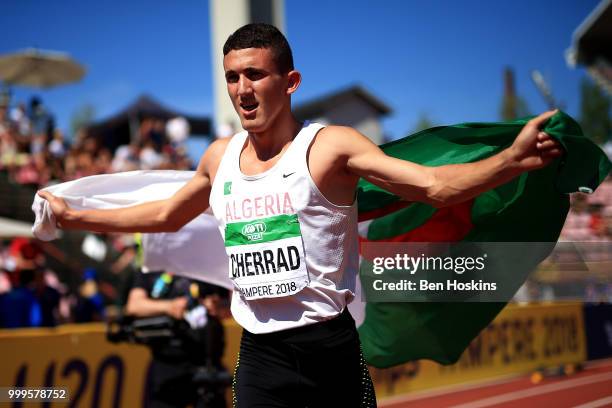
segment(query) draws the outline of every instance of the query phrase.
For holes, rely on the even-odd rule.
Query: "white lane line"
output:
[[[612,405],[612,396],[611,396],[588,402],[587,403],[576,406],[573,408],[595,408],[602,407],[608,405]]]
[[[535,386],[529,389],[516,391],[496,396],[473,401],[468,403],[453,406],[452,408],[482,408],[511,401],[519,399],[543,394],[566,389],[605,381],[612,380],[612,373],[604,373],[571,380],[564,380],[557,383]]]

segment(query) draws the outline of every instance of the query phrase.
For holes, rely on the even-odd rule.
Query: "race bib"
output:
[[[297,293],[309,284],[309,278],[305,262],[304,248],[297,214],[281,214],[270,217],[255,219],[247,221],[226,223],[225,240],[226,251],[229,258],[229,276],[245,298],[248,300],[289,296]]]

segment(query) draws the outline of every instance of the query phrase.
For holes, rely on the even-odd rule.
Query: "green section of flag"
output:
[[[230,181],[224,183],[224,195],[230,195],[231,193],[232,182]]]
[[[230,223],[226,225],[225,236],[225,247],[269,242],[282,239],[301,236],[301,232],[297,214],[291,214],[289,215],[282,215],[243,222]]]
[[[558,140],[566,150],[566,154],[546,168],[525,174],[508,183],[477,197],[471,209],[472,228],[463,239],[478,242],[556,242],[569,208],[569,194],[585,187],[594,190],[608,174],[612,165],[603,151],[584,136],[578,124],[565,113],[559,112],[550,119],[543,130]],[[446,364],[455,363],[469,343],[502,310],[506,303],[367,303],[365,322],[358,328],[366,360],[377,367],[386,367],[417,359],[429,359]],[[478,161],[499,152],[510,145],[527,121],[527,119],[504,123],[473,123],[433,128],[380,147],[388,155],[430,166]],[[389,240],[423,225],[439,210],[419,203],[376,219],[370,224],[367,238],[373,240]],[[359,211],[364,213],[382,208],[401,199],[362,179],[359,184],[358,197]],[[531,253],[526,243],[524,257],[519,264],[510,265],[499,273],[513,273],[520,277],[519,284],[543,258],[541,253]]]

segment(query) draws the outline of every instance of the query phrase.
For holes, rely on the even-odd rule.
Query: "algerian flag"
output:
[[[466,240],[481,242],[502,241],[515,242],[525,241],[556,242],[569,207],[568,193],[576,191],[592,192],[610,171],[611,164],[599,148],[583,136],[579,126],[567,115],[560,112],[547,121],[544,131],[560,140],[568,154],[546,168],[523,175],[508,183],[465,203],[438,210],[423,204],[406,204],[398,197],[363,180],[359,183],[358,202],[361,223],[360,230],[365,241],[444,242]],[[362,321],[359,331],[366,360],[372,365],[384,367],[424,358],[448,364],[456,361],[469,343],[497,314],[506,303],[360,303],[359,287],[356,300],[351,305],[351,311]],[[521,120],[516,122],[494,123],[475,123],[433,128],[382,146],[388,155],[431,166],[475,161],[489,156],[509,146],[526,122]],[[165,269],[194,278],[230,287],[223,244],[211,215],[202,214],[175,234],[145,234],[143,246],[145,251],[144,265],[156,270]],[[192,172],[164,171],[137,171],[89,177],[49,187],[45,189],[66,199],[67,203],[75,208],[116,208],[169,197],[192,177]],[[49,240],[55,237],[55,220],[46,202],[36,195],[33,206],[36,217],[33,232],[38,238]],[[542,259],[527,258],[521,274],[525,274]]]
[[[543,130],[561,142],[567,153],[548,167],[524,174],[513,180],[467,202],[438,210],[425,204],[417,203],[407,206],[400,198],[361,179],[358,197],[361,225],[360,232],[365,241],[388,242],[557,242],[569,208],[569,192],[593,192],[611,170],[611,163],[601,149],[584,137],[578,124],[566,114],[559,112],[548,121]],[[431,359],[444,364],[455,363],[470,342],[504,307],[506,303],[368,303],[365,309],[365,318],[359,330],[366,361],[376,367],[386,367],[417,359]],[[381,146],[387,155],[431,166],[455,163],[473,162],[490,156],[510,145],[527,120],[498,123],[470,123],[432,128],[403,139]],[[521,275],[520,284],[526,276],[548,254],[541,251],[536,256],[526,257],[510,271]]]
[[[227,258],[216,220],[208,210],[188,223],[177,233],[142,234],[143,259],[142,264],[145,271],[168,270],[180,275],[229,288],[233,286],[227,275]],[[120,173],[96,175],[50,186],[42,189],[63,198],[70,207],[78,210],[89,209],[109,209],[126,207],[169,198],[192,178],[195,172],[191,171],[157,170],[141,170]],[[36,195],[32,207],[35,214],[35,220],[32,230],[37,238],[46,241],[56,239],[58,233],[55,219],[47,201]]]

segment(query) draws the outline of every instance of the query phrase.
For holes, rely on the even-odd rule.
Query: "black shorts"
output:
[[[234,389],[233,406],[240,408],[259,408],[289,407],[294,408],[351,407],[376,407],[376,400],[373,386],[362,352],[354,320],[346,309],[341,315],[328,321],[268,334],[252,334],[244,329],[241,341],[240,352],[234,375]]]

